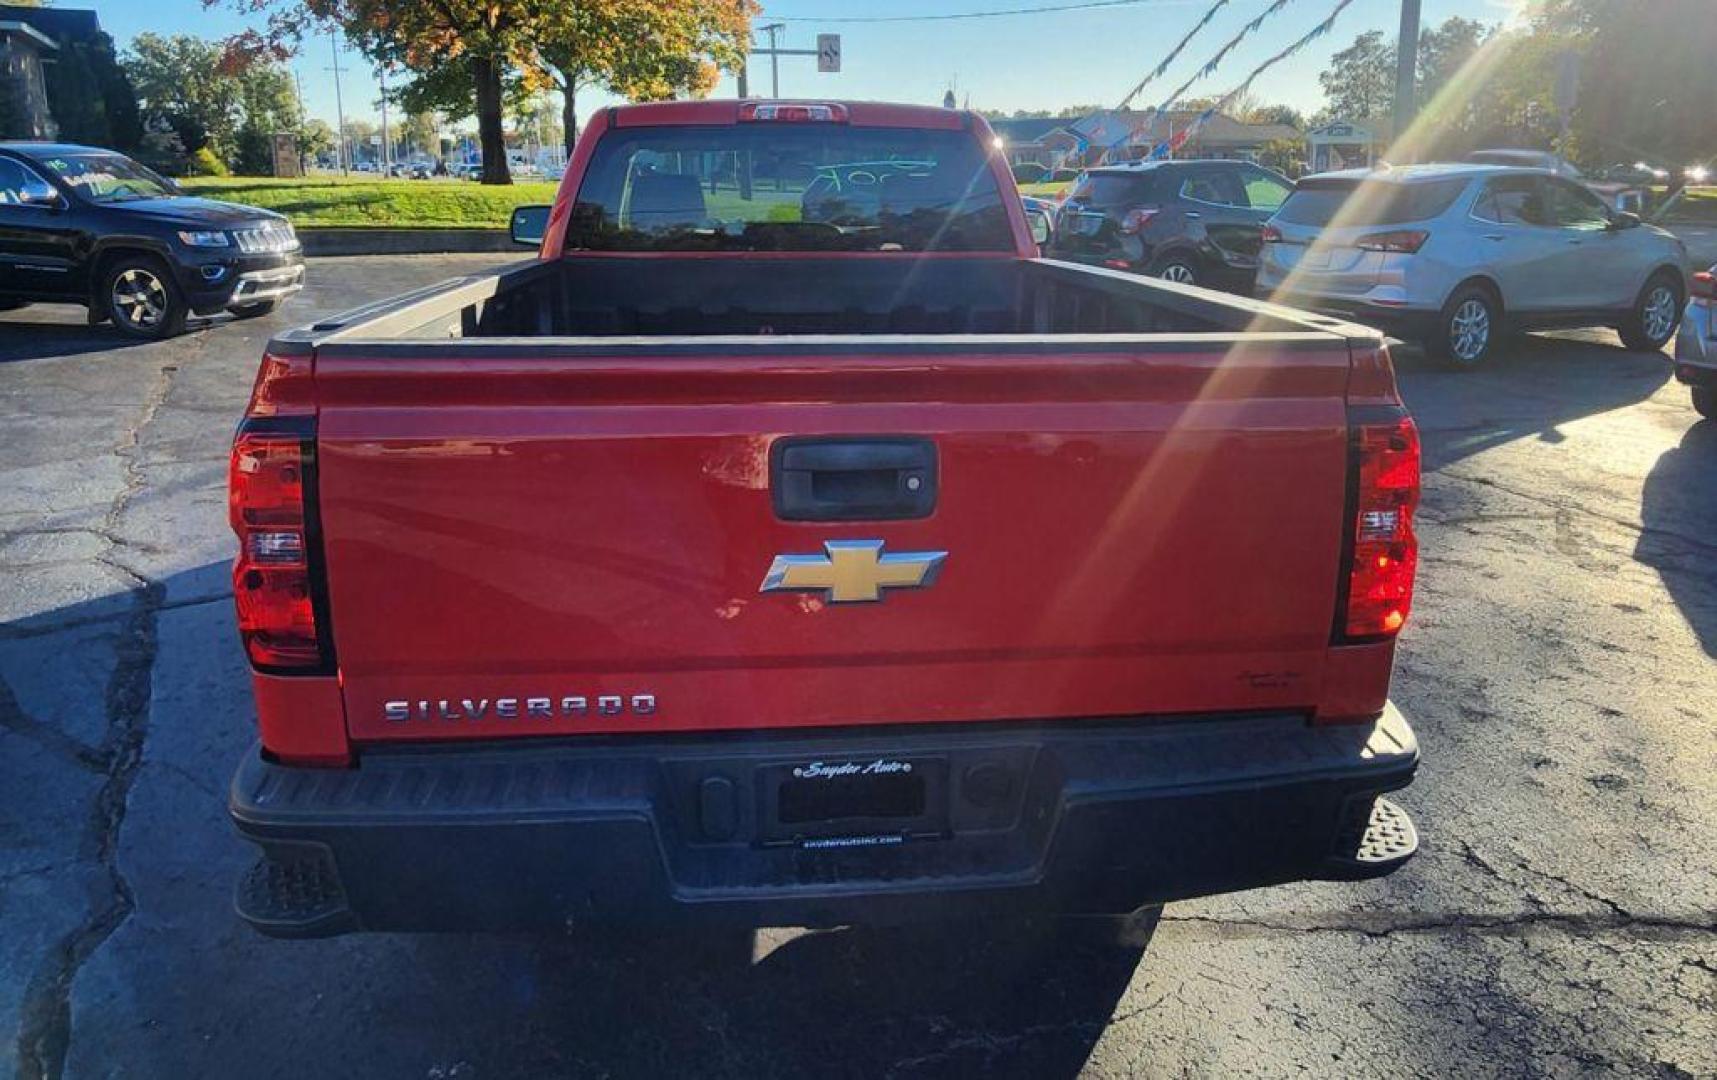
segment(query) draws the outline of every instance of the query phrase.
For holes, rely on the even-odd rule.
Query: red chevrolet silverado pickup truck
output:
[[[1039,255],[1008,170],[983,119],[951,109],[862,104],[703,101],[611,108],[589,123],[553,207],[521,211],[515,227],[541,239],[538,259],[442,284],[290,332],[270,343],[233,448],[230,493],[238,623],[253,672],[260,740],[231,783],[230,815],[262,856],[237,889],[240,914],[265,934],[311,936],[358,930],[562,927],[585,920],[811,926],[1013,914],[1125,915],[1178,899],[1298,880],[1376,877],[1404,863],[1418,844],[1408,819],[1380,795],[1410,783],[1419,750],[1386,690],[1413,587],[1420,448],[1379,336],[1349,323]]]

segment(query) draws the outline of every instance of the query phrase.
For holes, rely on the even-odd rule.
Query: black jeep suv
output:
[[[1148,161],[1090,169],[1077,183],[1062,206],[1046,256],[1096,264],[1186,283],[1250,292],[1257,268],[1262,226],[1294,189],[1291,182],[1275,172],[1244,161],[1224,160]]]
[[[302,288],[304,270],[298,239],[284,217],[255,208],[186,196],[171,182],[116,152],[74,145],[0,142],[0,311],[34,302],[69,302],[87,305],[92,323],[110,319],[126,335],[163,339],[182,331],[189,314],[208,315],[227,310],[242,318],[267,314],[280,300]]]

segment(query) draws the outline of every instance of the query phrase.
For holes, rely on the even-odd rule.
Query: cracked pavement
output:
[[[1171,907],[1146,950],[1093,949],[1012,925],[667,938],[377,935],[300,943],[268,942],[238,925],[230,887],[250,855],[224,821],[224,784],[251,736],[249,690],[227,599],[224,475],[228,442],[269,332],[493,262],[493,256],[315,260],[307,292],[270,320],[215,325],[168,344],[120,345],[67,308],[0,314],[0,1031],[0,1076],[486,1077],[532,1075],[1208,1075],[1212,1074],[1717,1076],[1717,423],[1699,424],[1661,359],[1622,352],[1607,332],[1522,339],[1488,372],[1446,375],[1399,349],[1403,386],[1428,448],[1420,592],[1396,667],[1395,698],[1420,733],[1426,765],[1399,801],[1415,815],[1425,846],[1408,868],[1378,883],[1297,885]]]

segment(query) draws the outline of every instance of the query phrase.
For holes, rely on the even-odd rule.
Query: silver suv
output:
[[[1336,172],[1305,178],[1266,226],[1257,284],[1259,294],[1290,305],[1338,314],[1423,342],[1429,353],[1459,367],[1476,367],[1489,358],[1504,331],[1592,326],[1614,326],[1628,348],[1658,351],[1674,336],[1686,291],[1686,250],[1677,238],[1628,214],[1611,211],[1588,189],[1544,170],[1456,163]]]

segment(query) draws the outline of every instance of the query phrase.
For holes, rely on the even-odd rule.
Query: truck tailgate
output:
[[[360,741],[1097,717],[1309,706],[1320,690],[1336,604],[1345,490],[1347,346],[1338,335],[1301,334],[1002,342],[704,338],[672,348],[612,341],[585,348],[527,343],[482,353],[423,343],[420,357],[353,341],[316,357],[320,507],[334,641],[351,736]],[[934,443],[939,484],[931,514],[914,520],[781,521],[771,500],[771,447],[782,436],[920,437]],[[778,556],[826,557],[828,541],[881,542],[884,554],[947,553],[921,587],[884,588],[876,602],[837,602],[818,590],[759,591]]]

